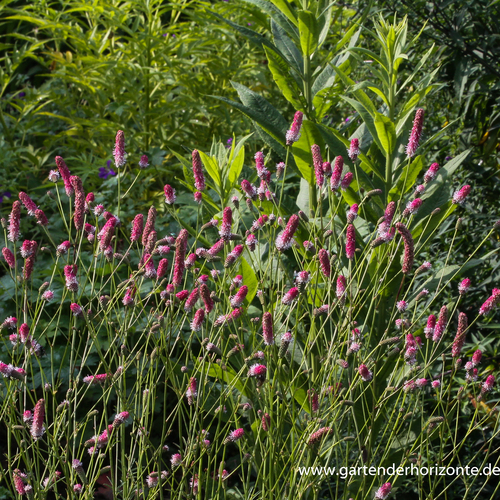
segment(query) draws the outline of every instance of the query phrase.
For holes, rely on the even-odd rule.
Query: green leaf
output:
[[[290,7],[287,1],[288,0],[270,0],[296,27],[297,25],[297,19],[293,11]]]
[[[246,301],[250,304],[255,296],[257,291],[258,285],[258,281],[255,273],[253,269],[243,256],[240,261],[240,265],[239,272],[242,275],[244,284],[248,287],[248,293],[247,291]]]
[[[235,146],[234,139],[232,146],[230,155],[228,163],[229,163],[230,167],[228,176],[230,184],[233,185],[238,179],[241,173],[243,167],[245,154],[244,151],[244,144],[248,138],[252,137],[252,133],[239,140]]]
[[[231,388],[235,388],[242,394],[249,397],[249,395],[245,389],[245,385],[242,381],[243,377],[237,374],[230,366],[226,366],[224,371],[220,365],[214,363],[210,363],[208,370],[205,372],[211,377],[217,378],[223,381]],[[205,369],[200,366],[198,369],[199,371],[204,373]]]
[[[271,28],[275,45],[285,59],[295,71],[301,78],[303,74],[303,57],[293,41],[289,38],[283,28],[272,20],[271,23]]]
[[[297,22],[295,19],[291,20],[287,17],[285,13],[280,10],[280,8],[265,0],[244,0],[245,2],[250,3],[259,7],[271,17],[274,22],[278,24],[287,32],[290,37],[294,38],[298,41],[299,37],[297,27]]]
[[[312,12],[305,10],[299,12],[299,26],[300,42],[303,53],[305,57],[310,57],[310,55],[314,53],[318,46],[318,40],[319,34],[318,23],[316,17]]]
[[[211,157],[200,151],[199,152],[202,161],[205,168],[217,187],[220,189],[222,187],[219,172],[219,168],[215,157]]]
[[[289,69],[289,65],[275,52],[271,49],[264,47],[268,60],[268,65],[271,71],[274,80],[286,99],[293,105],[296,110],[304,110],[306,103],[301,101],[301,97],[300,96],[301,92],[295,80],[290,76]]]
[[[383,148],[387,155],[391,155],[394,149],[394,146],[396,142],[396,134],[394,125],[392,121],[387,117],[379,113],[376,113],[374,122],[377,133],[378,138]]]
[[[311,146],[316,143],[324,151],[324,141],[317,127],[313,122],[304,119],[302,126],[300,139],[292,145],[292,150],[297,167],[305,180],[313,187],[315,184],[315,179],[314,170],[312,167]]]
[[[421,155],[415,157],[413,161],[405,166],[402,171],[395,186],[389,191],[388,202],[400,199],[403,195],[413,187],[416,179],[423,168],[423,159]]]

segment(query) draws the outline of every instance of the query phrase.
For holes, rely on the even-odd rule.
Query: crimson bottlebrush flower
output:
[[[441,309],[439,315],[438,320],[434,329],[432,340],[437,343],[441,338],[445,330],[448,318],[448,310],[445,304]]]
[[[85,470],[84,470],[82,462],[77,459],[73,459],[72,463],[72,467],[75,471],[82,482],[84,485],[88,484],[88,480],[86,476]]]
[[[34,251],[34,246],[32,245],[36,242],[29,240],[24,240],[24,241],[20,249],[20,253],[23,258],[25,259],[33,255]]]
[[[467,197],[471,190],[471,186],[469,185],[465,185],[459,190],[458,190],[454,192],[452,200],[453,204],[458,204],[462,205],[465,201],[466,197]]]
[[[147,155],[142,155],[138,164],[141,169],[144,169],[148,167],[149,165],[149,160]]]
[[[345,300],[346,283],[346,279],[343,275],[339,275],[337,279],[336,288],[336,295],[339,300]]]
[[[235,308],[239,308],[243,304],[245,299],[248,292],[248,287],[244,285],[240,288],[236,294],[230,297],[230,303],[231,307]]]
[[[199,288],[197,287],[192,290],[192,291],[187,299],[185,304],[184,305],[184,309],[186,312],[190,312],[193,308],[197,302],[199,298]]]
[[[64,272],[65,276],[66,286],[69,291],[76,292],[78,291],[78,285],[77,274],[78,268],[76,264],[74,265],[66,265],[64,268]]]
[[[197,388],[197,382],[195,377],[191,377],[190,380],[186,393],[185,392],[188,402],[189,405],[193,405],[194,399],[196,399],[198,395]]]
[[[175,203],[176,199],[175,189],[171,186],[167,184],[164,187],[165,203],[171,205]]]
[[[340,187],[343,168],[343,160],[342,156],[338,156],[335,158],[334,165],[332,175],[330,182],[330,186],[332,191],[336,191]]]
[[[284,171],[286,166],[284,162],[281,162],[276,165],[276,178],[277,180],[280,178]]]
[[[273,345],[274,343],[273,324],[273,320],[272,316],[270,312],[264,312],[262,320],[263,336],[265,345]]]
[[[157,274],[157,279],[161,279],[162,278],[167,274],[168,264],[168,259],[164,258],[162,259],[161,259],[158,265]]]
[[[158,245],[154,251],[155,255],[159,255],[161,256],[166,255],[171,252],[169,251],[171,250],[170,246],[166,245]]]
[[[144,227],[144,215],[140,214],[138,214],[134,217],[134,221],[132,223],[132,232],[130,236],[130,240],[133,241],[139,241],[140,237],[142,236],[142,232]]]
[[[4,321],[1,326],[3,328],[12,329],[16,329],[17,325],[17,318],[10,316],[4,320]]]
[[[359,143],[359,139],[355,138],[353,139],[352,139],[350,143],[350,147],[347,151],[347,153],[352,162],[356,161],[359,154],[360,154]]]
[[[303,113],[300,111],[296,111],[293,120],[291,127],[286,133],[286,146],[291,146],[295,142],[299,140],[301,133],[301,129],[303,118]]]
[[[310,435],[308,440],[307,443],[308,446],[313,446],[319,443],[326,436],[332,433],[333,429],[329,427],[323,427],[316,431]]]
[[[5,260],[10,267],[13,268],[15,267],[15,257],[11,250],[9,248],[5,247],[2,250],[2,254]]]
[[[245,243],[249,251],[251,252],[255,251],[258,241],[255,235],[251,233],[246,237]]]
[[[482,356],[482,351],[480,350],[476,350],[473,355],[472,358],[472,363],[474,367],[480,364],[480,363]]]
[[[112,426],[114,428],[116,428],[125,423],[129,417],[129,412],[124,411],[116,415],[113,421]]]
[[[230,207],[226,207],[223,211],[222,224],[219,230],[219,234],[222,240],[226,241],[230,240],[231,233],[232,219],[232,210]]]
[[[32,240],[31,248],[31,252],[29,257],[25,260],[25,264],[23,268],[23,277],[26,281],[30,279],[34,266],[36,255],[37,248],[38,246],[36,242]]]
[[[198,151],[193,149],[192,156],[192,167],[194,178],[194,185],[197,191],[202,191],[205,189],[205,178],[204,178],[202,162]]]
[[[350,208],[347,214],[347,221],[349,224],[351,223],[357,218],[358,214],[359,205],[357,204],[353,204]]]
[[[460,354],[462,348],[465,341],[465,335],[468,324],[468,320],[465,313],[461,312],[459,315],[457,332],[452,346],[452,357],[457,358]]]
[[[234,249],[229,253],[224,264],[224,267],[229,267],[235,263],[236,261],[241,255],[244,249],[244,245],[236,245]]]
[[[170,460],[172,468],[180,466],[182,463],[182,457],[179,453],[172,455]]]
[[[37,209],[35,212],[35,217],[37,221],[37,225],[38,224],[42,226],[46,226],[50,223],[49,222],[45,214],[42,209]]]
[[[20,200],[27,210],[29,216],[34,216],[36,211],[38,208],[37,206],[32,200],[26,193],[21,191],[18,195],[19,200]]]
[[[307,391],[312,413],[315,413],[319,411],[319,400],[318,393],[313,389],[311,389]]]
[[[265,365],[261,364],[253,364],[248,371],[247,376],[250,377],[254,377],[261,380],[265,379],[267,371],[267,367]]]
[[[346,248],[345,246],[346,253],[346,257],[349,259],[353,259],[355,254],[355,244],[356,246],[355,237],[355,230],[353,225],[349,224],[347,228],[346,235]]]
[[[48,179],[52,182],[57,183],[61,176],[58,170],[50,170],[48,177]]]
[[[172,284],[177,287],[177,286],[181,286],[183,278],[185,267],[185,263],[184,263],[186,255],[188,238],[188,233],[186,229],[182,229],[179,234],[176,240],[176,250],[174,260],[174,270]]]
[[[492,391],[493,388],[495,383],[495,378],[493,375],[489,375],[486,380],[483,384],[481,389],[481,393],[484,394],[484,393]]]
[[[476,368],[472,368],[472,369],[467,371],[466,376],[466,381],[469,382],[476,382],[478,377],[478,369]],[[466,366],[467,368],[467,363]]]
[[[410,232],[404,224],[398,222],[395,226],[398,231],[402,237],[404,244],[404,250],[402,270],[403,274],[408,274],[411,270],[413,266],[414,256],[414,244],[412,236]]]
[[[210,291],[208,287],[204,282],[200,286],[200,294],[205,306],[205,313],[208,314],[213,310],[215,304],[213,299],[212,299]]]
[[[380,500],[385,500],[389,495],[391,491],[391,483],[387,482],[388,483],[384,483],[376,492],[375,495],[375,499]]]
[[[230,432],[223,442],[223,444],[227,444],[230,442],[235,442],[239,440],[244,436],[244,432],[243,428],[239,428]]]
[[[149,210],[146,222],[145,227],[142,233],[142,244],[144,247],[147,246],[148,239],[151,231],[155,230],[155,225],[157,214],[157,212],[154,206],[151,206]]]
[[[421,196],[424,193],[426,189],[425,185],[421,184],[422,185],[418,185],[415,189],[414,196],[417,197]]]
[[[314,254],[316,253],[316,249],[313,243],[307,240],[303,242],[303,245],[306,251],[307,251]]]
[[[351,172],[347,172],[344,176],[341,182],[340,187],[342,191],[346,191],[353,179],[353,173]]]
[[[432,163],[428,170],[427,171],[424,175],[424,181],[426,184],[433,180],[435,178],[440,167],[438,163]]]
[[[460,296],[461,295],[465,294],[469,289],[471,286],[471,281],[469,278],[465,278],[459,285],[458,288]]]
[[[396,306],[399,312],[403,312],[407,310],[408,306],[408,304],[406,301],[402,300],[397,302]]]
[[[35,406],[34,410],[33,421],[31,426],[30,433],[35,441],[36,440],[40,439],[43,435],[45,431],[45,427],[43,426],[45,413],[45,403],[44,399],[40,399]]]
[[[67,240],[58,245],[56,249],[56,253],[58,256],[65,255],[66,255],[71,247],[71,243]]]
[[[331,163],[329,162],[323,162],[322,167],[322,171],[325,177],[330,178],[332,175],[332,170]]]
[[[281,302],[285,305],[291,305],[297,298],[299,294],[299,291],[297,287],[292,287],[283,297]]]
[[[486,315],[495,307],[499,304],[500,304],[500,289],[493,289],[492,294],[482,305],[479,311],[479,315]]]
[[[267,180],[268,183],[270,179],[270,175],[264,164],[264,156],[262,152],[258,151],[254,156],[254,157],[256,164],[256,168],[258,177],[263,181],[264,181],[264,187]]]
[[[331,268],[330,259],[328,251],[324,249],[320,249],[318,253],[318,257],[321,271],[325,277],[329,278],[331,274]]]
[[[371,380],[373,377],[373,373],[368,369],[366,365],[362,364],[358,367],[358,371],[362,379],[362,380],[366,382]]]
[[[114,234],[117,223],[117,219],[115,217],[111,217],[105,224],[99,233],[97,237],[99,241],[99,247],[102,252],[106,251],[106,249],[110,246],[111,240]]]
[[[407,203],[406,208],[403,213],[403,216],[414,215],[416,215],[423,202],[420,198],[417,198]]]
[[[27,475],[23,473],[18,469],[13,470],[13,478],[14,486],[17,492],[20,496],[24,496],[26,493],[27,479]]]
[[[205,317],[205,311],[202,309],[198,309],[195,314],[194,318],[191,323],[191,330],[195,332],[200,331]]]
[[[89,210],[93,207],[93,204],[95,200],[95,196],[93,192],[90,192],[86,195],[85,200],[85,210],[88,214]]]
[[[213,257],[214,257],[219,253],[221,252],[223,248],[225,243],[223,239],[219,239],[209,250],[208,248],[208,254]]]
[[[321,155],[321,151],[319,145],[313,144],[311,148],[313,163],[314,170],[316,178],[316,182],[317,186],[321,188],[324,184],[324,175],[322,166],[323,164],[323,160]]]
[[[298,228],[299,222],[299,218],[297,214],[293,214],[290,218],[284,230],[280,232],[277,238],[275,243],[277,250],[281,252],[288,249],[292,246],[293,241],[293,237],[295,233]]]
[[[255,232],[262,229],[267,222],[268,222],[269,218],[266,214],[263,214],[263,215],[253,222],[251,227],[250,230],[254,232]]]
[[[441,383],[439,380],[434,380],[433,382],[432,380],[431,386],[436,389],[440,387]]]
[[[144,277],[152,279],[156,279],[157,275],[157,274],[153,260],[151,254],[147,253],[143,256],[144,263],[145,269]]]
[[[410,392],[414,392],[417,388],[415,381],[411,380],[410,381],[406,381],[403,385],[403,391],[407,393]]]
[[[134,284],[127,288],[126,292],[122,300],[122,302],[126,307],[133,305],[135,300],[135,295],[137,290],[135,284]]]
[[[75,194],[74,209],[74,214],[73,219],[76,230],[81,230],[84,226],[85,202],[85,192],[84,192],[81,178],[77,176],[71,176],[70,179],[71,185],[73,186]]]
[[[14,242],[18,240],[20,236],[20,223],[21,209],[21,205],[20,201],[16,200],[13,204],[11,212],[9,216],[9,220],[8,239],[9,241]]]
[[[412,365],[416,363],[416,357],[417,349],[413,346],[409,346],[406,350],[404,357],[407,364]]]
[[[95,385],[104,384],[108,379],[112,377],[112,375],[110,374],[99,374],[95,375],[90,375],[86,376],[81,380],[85,383],[89,385]]]
[[[427,261],[420,265],[415,272],[415,275],[417,275],[421,273],[422,272],[427,271],[431,269],[432,265],[430,262]]]
[[[157,239],[157,232],[153,230],[149,233],[147,243],[144,249],[145,253],[153,253],[154,249]]]
[[[56,156],[55,159],[56,165],[63,180],[65,186],[65,190],[68,197],[73,195],[74,190],[71,184],[70,179],[71,175],[69,170],[65,163],[64,159],[60,156]]]
[[[415,155],[417,148],[418,148],[423,126],[424,110],[420,108],[416,113],[408,144],[406,148],[406,152],[407,156],[411,158]]]
[[[116,135],[115,142],[115,147],[113,153],[114,158],[116,167],[119,168],[123,167],[126,163],[127,154],[125,151],[125,142],[124,131],[118,130]]]
[[[75,303],[73,303],[70,305],[70,309],[74,316],[78,316],[76,317],[83,315],[83,310],[81,306]]]
[[[241,188],[242,190],[245,194],[247,198],[254,200],[256,200],[257,196],[257,192],[254,186],[248,181],[244,179],[241,183]]]
[[[192,253],[188,255],[189,256],[185,259],[184,264],[186,269],[188,269],[192,268],[195,264],[197,255],[193,253]]]

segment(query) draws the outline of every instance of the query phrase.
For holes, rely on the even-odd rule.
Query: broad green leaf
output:
[[[301,102],[301,92],[295,80],[290,76],[289,69],[289,65],[275,52],[271,49],[264,47],[268,60],[268,65],[274,80],[284,96],[293,106],[297,110],[305,110],[305,102]]]
[[[277,48],[286,60],[299,76],[303,77],[303,59],[302,55],[295,44],[287,35],[283,28],[272,20],[271,21],[271,28],[274,42]]]
[[[297,25],[297,19],[292,9],[291,9],[287,0],[270,0],[296,27]]]
[[[396,142],[396,134],[394,125],[392,121],[387,117],[379,113],[376,113],[374,122],[377,133],[378,138],[383,148],[387,155],[391,155],[394,149],[394,146]]]
[[[299,38],[297,28],[297,22],[295,19],[291,20],[287,17],[285,13],[272,3],[265,0],[244,0],[245,2],[250,3],[259,7],[270,16],[273,21],[281,26],[287,33],[290,37],[294,38],[298,41]]]
[[[421,155],[415,157],[411,163],[405,165],[395,185],[390,189],[388,197],[388,202],[400,199],[403,195],[413,187],[416,179],[423,168],[423,160]]]
[[[318,23],[316,17],[312,12],[305,10],[299,12],[299,26],[300,42],[303,53],[305,57],[310,57],[316,50],[318,46],[318,40],[319,34]]]
[[[206,371],[207,375],[211,377],[217,378],[223,381],[231,388],[235,388],[242,394],[248,397],[250,397],[246,390],[245,385],[242,381],[243,377],[237,374],[230,366],[226,366],[224,371],[220,365],[214,363],[210,363],[209,367]],[[206,370],[199,367],[200,372],[204,372]]]
[[[305,213],[307,214],[311,213],[309,211],[310,205],[309,184],[304,178],[300,178],[300,187],[296,202],[297,207]]]
[[[231,185],[233,185],[238,179],[244,164],[244,144],[248,138],[252,137],[252,133],[240,139],[235,145],[234,137],[230,155],[228,162],[230,166],[228,177]]]
[[[303,177],[311,186],[315,186],[315,179],[314,170],[312,166],[311,146],[316,143],[324,151],[324,141],[317,127],[312,121],[304,120],[302,126],[300,139],[295,143],[293,144],[292,149],[296,164]]]
[[[205,168],[217,187],[220,189],[221,187],[221,181],[219,173],[219,168],[216,161],[215,157],[211,157],[200,151],[199,152],[202,161]]]
[[[354,90],[353,93],[361,105],[365,108],[368,113],[374,117],[377,111],[375,106],[363,90],[359,89],[360,90]],[[337,73],[346,86],[354,87],[355,83],[352,79],[348,77],[342,69],[335,65],[335,69]]]
[[[258,281],[255,273],[253,269],[243,256],[240,261],[240,265],[239,272],[243,278],[243,282],[248,288],[247,296],[246,297],[246,301],[250,304],[255,296],[257,291],[258,285]]]

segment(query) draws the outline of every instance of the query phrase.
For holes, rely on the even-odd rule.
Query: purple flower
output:
[[[98,174],[101,179],[106,180],[111,176],[115,176],[116,172],[112,170],[109,166],[111,163],[111,160],[108,160],[107,164],[108,166],[106,167],[100,167],[99,170],[99,174]]]
[[[227,149],[231,149],[233,141],[233,138],[228,138],[226,142],[226,147]]]

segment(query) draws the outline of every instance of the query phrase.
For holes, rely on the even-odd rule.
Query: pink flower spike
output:
[[[244,179],[241,183],[241,188],[244,193],[245,193],[246,197],[252,200],[256,200],[257,198],[257,192],[254,186],[248,181]]]
[[[204,309],[198,309],[195,314],[193,321],[191,323],[191,330],[195,332],[200,331],[202,327],[203,322],[205,318],[205,313]]]
[[[353,259],[355,254],[355,247],[356,243],[355,238],[355,230],[353,225],[349,224],[347,228],[346,235],[346,257],[349,259]]]
[[[46,226],[49,224],[47,217],[43,211],[44,210],[38,209],[35,212],[35,217],[37,221],[37,225],[38,224],[45,227]]]
[[[432,340],[435,342],[439,342],[445,330],[448,318],[448,310],[445,304],[441,309],[439,315],[438,320],[434,329]]]
[[[113,421],[112,426],[114,428],[116,428],[125,423],[129,417],[129,412],[124,411],[116,415]]]
[[[244,284],[235,295],[230,297],[230,304],[232,308],[238,308],[242,306],[248,292],[248,287]]]
[[[273,320],[272,316],[270,312],[264,312],[262,322],[263,332],[264,344],[269,346],[274,344],[273,324]]]
[[[77,231],[81,230],[84,226],[85,208],[85,192],[84,192],[81,178],[77,176],[71,176],[70,179],[71,185],[73,186],[75,194],[74,206],[75,208],[73,218],[74,224]]]
[[[352,162],[355,162],[360,152],[359,145],[359,139],[355,138],[353,139],[352,139],[350,143],[350,147],[347,151],[348,155]]]
[[[9,267],[14,268],[15,268],[15,257],[11,250],[9,248],[5,247],[2,250],[2,254]]]
[[[126,164],[126,160],[127,154],[125,151],[125,142],[124,131],[118,130],[115,140],[115,147],[113,153],[116,168],[121,168]]]
[[[261,380],[265,379],[267,371],[267,367],[265,365],[261,364],[253,364],[248,371],[247,376],[250,377],[254,377]]]
[[[229,433],[228,437],[223,441],[223,444],[227,444],[230,442],[235,442],[239,440],[244,436],[244,432],[243,428],[239,428]]]
[[[40,399],[37,403],[34,410],[33,421],[31,427],[30,432],[34,440],[38,440],[44,435],[45,429],[43,425],[45,413],[45,403],[44,399]]]
[[[340,187],[342,191],[346,191],[347,189],[350,185],[353,179],[353,173],[351,172],[347,172],[344,176],[341,182]]]
[[[440,167],[438,163],[433,163],[424,175],[424,181],[426,184],[430,182],[435,178]]]
[[[29,216],[34,216],[36,211],[38,208],[37,206],[32,200],[26,193],[21,191],[18,195],[19,200],[20,200],[27,210]]]
[[[330,185],[332,191],[336,191],[340,187],[343,168],[343,160],[342,156],[338,156],[335,158],[334,165]]]
[[[471,286],[471,281],[469,278],[465,278],[459,285],[458,288],[460,296],[461,295],[465,294],[470,288]]]
[[[194,401],[197,397],[198,396],[197,387],[197,383],[196,378],[192,377],[191,376],[190,381],[188,387],[186,391],[186,395],[188,402],[189,405],[192,405]]]
[[[83,310],[81,306],[75,303],[73,303],[70,305],[70,309],[74,316],[79,317],[83,315]]]
[[[476,350],[473,355],[472,358],[472,363],[474,367],[480,364],[480,363],[482,356],[482,351],[480,350]]]
[[[221,227],[219,230],[219,234],[222,240],[229,241],[231,236],[232,216],[232,210],[229,206],[223,209],[223,214]]]
[[[303,113],[300,111],[296,111],[293,120],[291,127],[286,133],[286,146],[291,146],[295,142],[299,140],[301,133],[301,129],[303,118]]]
[[[170,205],[174,204],[176,200],[176,198],[175,189],[170,186],[168,184],[164,186],[165,202],[166,203]]]
[[[281,302],[285,305],[291,305],[297,298],[299,294],[299,291],[297,287],[292,287],[283,297]]]
[[[176,287],[182,284],[185,267],[184,263],[186,255],[188,238],[189,234],[186,229],[182,229],[179,234],[176,240],[176,249],[174,261],[174,271],[172,284]]]
[[[425,337],[429,339],[432,338],[434,330],[436,323],[436,316],[432,314],[428,316],[427,323],[426,327],[424,329]]]
[[[314,144],[311,147],[313,166],[316,178],[316,183],[319,188],[323,187],[324,181],[324,175],[322,165],[323,167],[323,161],[320,148],[318,145]]]
[[[420,198],[416,198],[408,203],[404,212],[408,211],[407,212],[407,213],[412,215],[416,215],[423,202]]]
[[[8,239],[9,241],[14,242],[18,240],[20,236],[20,225],[21,207],[21,202],[17,200],[13,203],[11,212],[9,216],[9,220]]]
[[[201,192],[197,191],[195,191],[193,197],[194,195],[194,201],[199,205],[201,205],[203,197],[203,194]]]
[[[391,483],[387,482],[388,483],[384,483],[376,492],[375,495],[375,499],[380,500],[384,500],[387,498],[391,491]]]
[[[362,364],[361,364],[358,369],[358,371],[363,381],[367,382],[371,380],[373,377],[373,373],[368,369],[366,365]]]
[[[203,168],[202,163],[199,152],[197,150],[193,150],[192,155],[192,167],[194,178],[194,185],[197,191],[203,191],[205,188],[205,180],[203,172]]]
[[[228,267],[232,266],[241,255],[243,253],[244,247],[244,246],[240,244],[241,245],[236,245],[234,249],[229,253],[224,264],[224,267]]]
[[[131,241],[139,241],[142,235],[143,231],[144,218],[143,214],[137,214],[134,218],[132,228],[131,237]]]
[[[293,241],[293,237],[295,233],[298,228],[299,223],[299,219],[298,215],[294,214],[290,217],[285,229],[281,231],[277,238],[275,243],[277,250],[281,252],[289,249],[292,245]]]
[[[329,255],[328,251],[324,249],[320,249],[318,253],[318,257],[321,271],[326,278],[329,278],[331,274],[330,256]]]
[[[465,341],[465,336],[468,325],[468,318],[464,312],[459,313],[458,326],[457,332],[452,346],[452,357],[457,359],[460,354],[462,348]]]
[[[140,168],[140,169],[144,169],[148,167],[149,165],[149,160],[147,155],[142,155],[138,164]]]
[[[357,217],[358,215],[358,211],[359,207],[358,204],[353,204],[350,208],[347,214],[347,221],[349,224],[353,222]]]
[[[486,380],[483,384],[481,389],[481,393],[483,394],[492,391],[495,383],[495,378],[493,375],[489,375]]]
[[[71,174],[62,157],[56,155],[55,159],[56,165],[63,180],[65,186],[65,190],[68,197],[72,196],[74,191],[70,181]]]
[[[406,153],[409,158],[414,156],[418,148],[423,126],[424,110],[420,108],[417,110],[414,121],[408,144],[406,148]]]
[[[471,190],[471,186],[469,185],[464,185],[461,189],[456,191],[453,195],[453,196],[452,200],[453,204],[458,204],[463,205],[467,196],[468,196]]]
[[[402,237],[404,244],[404,249],[402,271],[404,275],[410,273],[413,266],[414,256],[414,244],[412,236],[410,232],[403,223],[396,223],[396,228]]]
[[[492,309],[500,304],[500,289],[493,289],[492,294],[482,305],[479,311],[479,315],[487,315]]]

